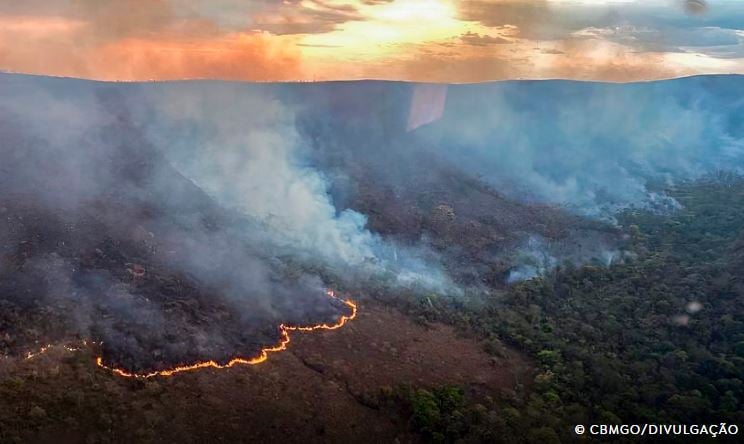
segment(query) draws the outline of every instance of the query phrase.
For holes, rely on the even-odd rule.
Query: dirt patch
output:
[[[330,377],[344,382],[352,394],[358,395],[377,390],[381,387],[405,383],[417,386],[436,386],[446,384],[456,384],[491,393],[505,389],[511,390],[520,383],[524,383],[530,370],[528,363],[521,355],[511,352],[509,359],[498,359],[487,355],[479,344],[472,339],[460,336],[453,328],[442,324],[420,325],[397,311],[374,302],[361,302],[358,317],[342,331],[298,336],[293,343],[292,352],[311,368]]]

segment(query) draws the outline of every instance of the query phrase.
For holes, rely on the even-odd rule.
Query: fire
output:
[[[161,376],[165,377],[172,376],[178,373],[193,371],[206,368],[221,369],[231,368],[237,365],[256,365],[267,361],[270,353],[274,353],[286,350],[291,340],[289,332],[293,331],[308,332],[319,330],[334,330],[342,328],[346,323],[354,319],[357,314],[357,305],[351,300],[340,299],[332,290],[326,292],[329,297],[345,304],[352,312],[348,315],[342,315],[334,324],[318,324],[310,326],[291,326],[283,324],[279,326],[281,337],[279,342],[271,347],[263,348],[257,356],[250,358],[235,357],[225,364],[220,364],[214,360],[202,361],[191,364],[178,366],[168,369],[144,373],[129,372],[123,369],[106,365],[101,356],[96,357],[96,365],[118,376],[130,378],[145,379]],[[48,344],[35,353],[30,352],[26,355],[26,359],[31,359],[47,352],[55,346]],[[64,345],[64,349],[68,351],[78,351],[83,348]],[[83,341],[83,346],[87,346],[88,341]]]
[[[80,351],[88,345],[90,341],[84,340],[80,343],[83,345],[77,347],[65,344],[62,345],[48,344],[42,347],[38,350],[34,352],[28,352],[24,358],[24,359],[29,360],[33,359],[48,352],[53,349],[60,347],[69,352],[75,352]]]
[[[37,351],[35,352],[28,352],[25,358],[25,359],[29,360],[34,358],[37,356],[47,353],[53,346],[52,344],[48,344]]]

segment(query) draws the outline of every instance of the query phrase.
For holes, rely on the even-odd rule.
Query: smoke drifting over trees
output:
[[[486,85],[451,87],[446,113],[440,121],[422,130],[422,135],[440,152],[467,170],[480,174],[488,181],[510,195],[531,197],[538,200],[566,206],[582,214],[610,218],[617,210],[631,206],[673,208],[678,204],[655,190],[654,183],[670,184],[675,181],[693,179],[718,170],[740,170],[744,160],[743,125],[737,117],[743,104],[739,99],[742,84],[738,77],[720,76],[691,78],[660,82],[620,85],[566,82],[510,82]]]
[[[335,284],[351,290],[422,292],[459,296],[473,289],[488,290],[542,273],[564,261],[611,263],[622,258],[622,237],[613,223],[616,211],[635,206],[673,211],[679,204],[653,185],[695,178],[722,169],[739,170],[742,159],[740,81],[737,77],[692,78],[658,83],[620,85],[562,82],[522,82],[434,87],[382,82],[259,85],[219,82],[113,84],[7,75],[0,77],[0,207],[3,217],[0,229],[0,295],[15,306],[56,307],[63,320],[44,335],[92,337],[103,342],[107,356],[131,369],[204,358],[225,359],[236,352],[249,354],[276,339],[278,322],[325,321],[339,313],[322,295],[326,286]],[[427,109],[427,90],[436,109]]]

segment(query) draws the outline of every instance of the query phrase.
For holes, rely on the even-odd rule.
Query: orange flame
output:
[[[60,345],[58,344],[48,344],[42,347],[38,350],[34,352],[28,352],[24,357],[25,360],[30,360],[45,354],[55,348],[59,348],[60,347],[69,352],[75,352],[80,351],[90,343],[96,344],[93,341],[83,340],[80,346],[73,346],[65,344]]]
[[[342,328],[346,323],[356,318],[357,312],[357,306],[353,301],[340,299],[331,289],[325,293],[331,298],[341,302],[351,309],[351,315],[343,315],[333,324],[320,324],[309,326],[288,326],[282,323],[279,327],[281,338],[277,345],[261,349],[260,353],[256,357],[250,358],[235,357],[225,364],[220,364],[213,360],[197,362],[195,363],[147,373],[139,373],[129,372],[123,369],[105,365],[101,356],[96,357],[97,366],[109,371],[118,376],[130,378],[146,379],[160,376],[167,377],[178,373],[198,370],[206,368],[223,369],[229,368],[239,365],[255,365],[265,362],[268,358],[269,354],[286,350],[291,340],[288,332],[293,331],[307,332],[319,330],[334,330]],[[47,344],[35,352],[28,352],[24,359],[30,360],[46,353],[60,345]],[[92,341],[83,340],[80,347],[61,345],[67,352],[76,352],[81,350],[89,344],[103,344]]]
[[[295,331],[307,332],[318,330],[335,330],[341,328],[349,321],[353,320],[357,314],[357,306],[352,300],[343,300],[337,297],[334,292],[329,290],[327,293],[329,297],[341,301],[351,309],[351,314],[342,316],[333,324],[319,324],[311,326],[288,326],[284,324],[280,324],[281,339],[277,345],[262,349],[258,355],[252,358],[235,357],[225,364],[220,364],[213,360],[197,362],[195,363],[147,373],[136,373],[105,365],[101,356],[96,358],[96,364],[100,367],[109,371],[118,376],[130,378],[146,379],[161,376],[166,377],[179,373],[208,368],[221,369],[231,368],[237,365],[256,365],[265,362],[268,358],[269,354],[286,350],[291,340],[288,332]]]

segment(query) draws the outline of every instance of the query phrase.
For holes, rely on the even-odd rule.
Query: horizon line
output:
[[[200,77],[176,79],[160,79],[132,80],[120,79],[112,80],[96,78],[22,72],[0,69],[0,75],[21,76],[80,81],[110,84],[146,84],[192,82],[212,82],[258,84],[306,84],[311,83],[315,84],[334,83],[363,83],[368,82],[444,85],[456,86],[461,85],[475,85],[510,82],[557,82],[561,81],[583,83],[614,84],[619,85],[649,83],[703,77],[744,76],[744,73],[702,73],[628,81],[621,81],[586,79],[578,79],[555,77],[537,78],[523,77],[499,79],[470,82],[451,82],[419,81],[402,79],[368,78],[360,78],[313,80],[300,79],[296,80],[249,80]]]

